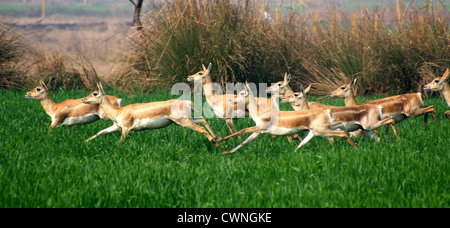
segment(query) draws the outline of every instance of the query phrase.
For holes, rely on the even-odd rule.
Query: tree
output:
[[[137,31],[141,31],[143,29],[142,24],[140,20],[140,14],[143,2],[143,0],[137,0],[137,3],[134,2],[134,0],[128,0],[134,5],[135,9],[133,20],[133,25],[136,26]]]

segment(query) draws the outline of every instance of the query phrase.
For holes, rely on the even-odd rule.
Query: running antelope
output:
[[[202,127],[194,123],[192,117],[191,119],[192,103],[193,102],[185,100],[177,100],[175,99],[166,101],[146,103],[133,104],[122,107],[117,107],[113,105],[104,91],[101,83],[97,83],[98,89],[82,100],[83,103],[88,104],[97,104],[103,109],[107,117],[114,121],[115,127],[106,132],[94,136],[86,140],[86,142],[100,135],[116,131],[121,129],[122,133],[120,140],[122,142],[124,141],[130,131],[136,131],[150,129],[156,129],[165,127],[173,123],[190,129],[198,132],[207,137],[209,141],[217,147],[221,147],[215,140],[215,136],[205,119],[202,117],[194,121],[203,123],[211,133],[211,135]]]
[[[441,92],[449,107],[450,107],[450,73],[448,67],[447,69],[442,77],[439,77],[434,79],[428,84],[424,86],[424,90],[429,91]],[[450,110],[449,110],[445,112],[445,115],[448,120],[450,120]]]
[[[427,116],[430,112],[434,117],[436,123],[439,123],[435,110],[433,106],[429,106],[425,107],[423,102],[421,93],[411,93],[409,94],[405,94],[393,96],[377,100],[367,101],[361,104],[368,104],[381,105],[383,108],[383,115],[386,117],[393,117],[396,123],[398,123],[409,117],[416,117],[421,115],[425,115],[425,125],[427,122]],[[342,85],[334,91],[330,93],[332,97],[339,97],[345,99],[345,106],[349,106],[362,105],[357,103],[354,95],[353,88],[356,82],[355,78],[351,83]],[[386,132],[388,132],[388,128],[386,128]]]
[[[103,111],[98,105],[87,105],[82,103],[82,99],[68,99],[60,103],[54,103],[51,98],[47,86],[41,79],[40,83],[41,85],[32,90],[27,92],[25,96],[26,98],[30,98],[40,100],[42,106],[46,113],[51,117],[52,121],[49,130],[50,130],[61,125],[67,125],[69,134],[72,125],[76,125],[87,124],[95,121],[101,119],[109,120]],[[108,96],[113,105],[120,106],[122,101],[120,98],[112,96]]]
[[[329,106],[318,103],[321,109],[327,109],[331,111],[331,116],[334,121],[341,122],[343,123],[347,132],[353,132],[358,130],[362,130],[365,136],[378,141],[381,139],[373,133],[372,131],[390,123],[396,136],[398,139],[398,134],[393,117],[390,117],[383,119],[383,109],[381,105],[361,105],[349,107],[345,107]],[[309,92],[311,85],[305,90],[301,86],[301,91],[285,97],[282,100],[282,102],[291,104],[295,110],[306,110],[310,109],[309,103],[307,100],[307,93]]]
[[[273,98],[277,96],[278,96],[281,98],[288,96],[294,93],[294,92],[290,86],[289,87],[289,83],[291,79],[291,75],[286,73],[285,73],[283,82],[282,80],[269,87],[266,90],[267,93],[271,93]],[[293,135],[292,138],[293,137],[298,140],[302,140],[301,139],[298,135]],[[288,140],[291,141],[291,136],[289,136],[288,135]],[[274,135],[273,134],[272,139],[274,139],[277,137]]]
[[[237,105],[233,105],[227,102],[227,98],[235,97],[235,95],[228,94],[221,95],[217,94],[213,87],[213,83],[210,74],[212,64],[210,63],[207,69],[203,64],[202,66],[202,70],[192,75],[188,76],[187,80],[190,82],[196,81],[200,81],[202,86],[205,97],[209,105],[213,110],[217,118],[225,119],[227,125],[231,133],[237,132],[234,125],[233,119],[240,117],[248,116],[248,110],[241,106]],[[274,102],[272,103],[271,99],[263,98],[256,98],[261,105],[266,105],[266,109],[278,109]],[[238,135],[237,137],[239,140],[240,138]]]
[[[229,102],[233,102],[235,104],[245,104],[249,111],[251,118],[255,121],[256,126],[243,129],[224,138],[220,141],[226,140],[237,135],[247,133],[252,133],[246,140],[233,149],[222,154],[231,154],[233,153],[243,146],[249,143],[262,134],[268,134],[280,136],[286,136],[309,130],[308,135],[302,141],[296,149],[296,151],[306,144],[308,142],[315,136],[330,137],[338,137],[346,139],[349,144],[355,148],[357,148],[347,135],[345,131],[332,130],[340,127],[343,128],[342,123],[333,123],[330,117],[330,110],[316,109],[297,111],[282,111],[274,110],[263,112],[258,111],[259,105],[249,87],[247,83],[246,88],[240,92],[234,100],[230,99]]]

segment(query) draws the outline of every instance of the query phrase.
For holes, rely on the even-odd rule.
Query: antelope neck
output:
[[[112,117],[115,119],[117,116],[118,112],[121,108],[114,106],[111,102],[106,95],[103,97],[102,98],[102,102],[101,100],[100,106],[108,117]]]
[[[48,115],[53,115],[55,109],[56,103],[53,102],[50,97],[49,93],[46,93],[45,97],[44,98],[40,100],[41,104],[45,111]]]
[[[357,103],[353,94],[353,90],[351,96],[345,98],[345,106],[354,106],[359,104]]]
[[[208,99],[215,96],[216,94],[214,88],[213,90],[213,86],[211,78],[209,76],[206,78],[206,82],[203,86],[204,92],[206,99]]]
[[[286,96],[294,94],[294,91],[289,87],[291,86],[286,86],[286,89],[285,94],[279,94],[282,95]]]
[[[450,107],[450,85],[447,83],[444,87],[444,89],[442,93],[449,107]]]

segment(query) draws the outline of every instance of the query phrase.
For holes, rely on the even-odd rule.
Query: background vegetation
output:
[[[420,91],[422,85],[433,77],[441,75],[450,64],[449,3],[441,1],[391,1],[381,4],[375,0],[363,3],[348,1],[319,2],[297,1],[255,1],[241,0],[165,1],[145,2],[144,28],[140,34],[117,30],[98,35],[113,29],[102,20],[94,19],[93,30],[87,34],[78,32],[66,34],[64,30],[77,29],[71,22],[50,28],[62,36],[68,36],[70,44],[66,47],[70,55],[60,49],[50,51],[34,50],[32,55],[20,63],[20,56],[13,61],[3,61],[3,65],[12,63],[21,66],[15,69],[17,77],[8,76],[8,81],[14,81],[16,87],[30,87],[39,79],[56,82],[54,88],[64,84],[67,88],[90,86],[91,82],[100,79],[130,93],[138,91],[145,92],[170,88],[173,83],[185,81],[186,76],[199,70],[201,64],[213,63],[213,80],[220,83],[249,81],[268,83],[278,81],[286,71],[293,75],[293,83],[302,84],[316,83],[312,93],[326,94],[339,83],[358,77],[359,94],[393,94]],[[106,17],[92,12],[100,12],[123,17],[125,12],[129,12],[128,26],[130,25],[133,6],[106,2],[89,5],[70,5],[49,5],[50,18],[56,18],[60,15],[92,15],[98,18]],[[2,37],[21,36],[21,32],[16,32],[13,25],[2,25]],[[86,64],[95,77],[80,79],[80,63]],[[74,38],[80,33],[85,37],[103,37],[100,44],[84,45],[90,39]],[[11,13],[20,14],[23,5],[8,5],[0,9],[13,9]],[[121,44],[106,44],[104,39],[118,38],[119,33],[123,34]],[[36,48],[27,39],[23,39],[28,50]],[[86,13],[67,12],[73,8],[82,8]],[[53,38],[49,37],[50,45],[54,48]],[[102,67],[98,67],[97,59],[101,59]],[[19,42],[14,39],[3,38],[10,41]]]
[[[360,78],[359,90],[360,94],[383,93],[394,94],[420,90],[421,85],[433,75],[440,75],[450,63],[450,42],[448,16],[448,11],[440,0],[433,6],[430,0],[425,7],[415,5],[415,1],[398,1],[384,12],[374,7],[360,11],[315,10],[301,11],[307,7],[295,1],[270,7],[267,1],[245,1],[207,0],[205,1],[165,1],[159,5],[154,5],[146,16],[150,21],[138,38],[134,40],[134,51],[127,61],[134,71],[127,76],[127,84],[122,86],[136,87],[142,85],[150,87],[156,83],[162,87],[169,87],[173,81],[183,81],[187,75],[197,71],[202,64],[213,62],[214,81],[221,83],[249,81],[260,82],[273,82],[279,80],[284,72],[290,72],[297,83],[322,83],[322,92],[327,87],[333,87],[344,80],[356,77]],[[137,80],[133,85],[128,83]]]

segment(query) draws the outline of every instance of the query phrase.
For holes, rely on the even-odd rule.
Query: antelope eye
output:
[[[41,91],[41,88],[36,88],[36,91],[39,92]]]
[[[439,80],[435,80],[435,83],[439,83],[441,81]]]
[[[202,76],[204,74],[201,72],[197,74],[200,76]]]
[[[243,92],[240,93],[241,96],[245,96],[245,93]]]
[[[341,90],[345,90],[347,88],[345,87],[341,87]]]
[[[280,83],[276,84],[280,87],[282,84]]]
[[[97,93],[93,93],[93,96],[97,96],[99,94]]]

